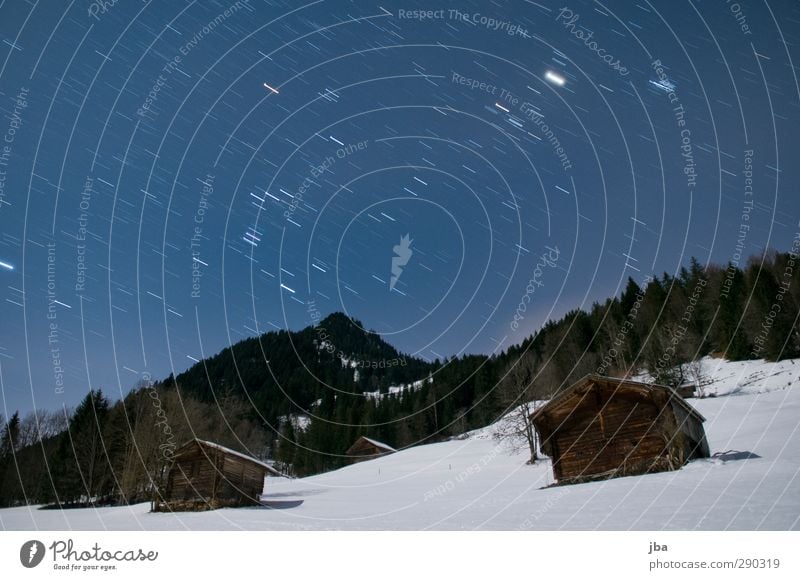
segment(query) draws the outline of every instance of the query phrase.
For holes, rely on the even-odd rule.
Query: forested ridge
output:
[[[800,356],[798,317],[800,302],[800,272],[795,254],[773,252],[740,268],[733,265],[702,267],[695,259],[675,276],[664,274],[640,285],[631,278],[620,295],[549,322],[522,343],[494,356],[468,355],[429,362],[400,352],[357,322],[337,312],[302,330],[271,332],[239,342],[178,375],[155,381],[145,376],[122,400],[112,401],[100,390],[90,391],[76,408],[0,417],[0,505],[40,504],[83,505],[90,503],[118,504],[149,500],[160,487],[173,450],[192,437],[204,438],[273,462],[287,474],[301,476],[338,468],[346,463],[343,454],[359,435],[367,435],[399,448],[441,440],[490,423],[510,407],[525,400],[546,398],[590,372],[619,376],[647,369],[659,382],[676,386],[691,378],[691,362],[709,354],[733,360],[794,358]]]

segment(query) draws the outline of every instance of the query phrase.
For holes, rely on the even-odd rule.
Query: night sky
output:
[[[465,353],[490,353],[521,341],[546,321],[620,292],[628,278],[675,272],[695,255],[704,265],[788,248],[800,229],[800,85],[800,4],[792,0],[732,3],[721,0],[634,3],[495,1],[438,3],[406,1],[228,2],[192,1],[42,2],[0,1],[0,372],[3,413],[73,405],[93,387],[119,398],[143,377],[163,378],[244,338],[277,329],[299,329],[334,311],[347,312],[401,350],[430,360]],[[514,324],[526,287],[530,299]]]

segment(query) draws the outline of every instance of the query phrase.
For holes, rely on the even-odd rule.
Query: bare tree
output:
[[[530,355],[522,355],[518,360],[511,364],[498,386],[499,392],[499,398],[506,411],[505,415],[495,424],[494,438],[505,442],[515,452],[519,452],[525,449],[529,454],[528,464],[533,464],[539,459],[538,448],[538,437],[531,419],[533,412],[543,403],[537,400],[537,390],[534,386],[534,380],[536,369],[534,358]]]
[[[695,359],[690,362],[682,365],[682,373],[695,387],[696,394],[700,398],[705,398],[707,395],[707,387],[712,384],[713,380],[706,376],[703,371],[701,361],[697,359]]]

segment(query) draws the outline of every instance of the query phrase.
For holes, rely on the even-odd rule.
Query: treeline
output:
[[[773,360],[800,356],[800,268],[793,254],[772,252],[763,261],[752,259],[743,268],[710,266],[703,268],[695,259],[675,277],[667,274],[638,283],[630,278],[621,295],[547,323],[534,335],[496,356],[471,355],[429,362],[406,356],[343,314],[334,314],[299,332],[272,332],[240,342],[175,377],[137,387],[122,400],[112,404],[100,391],[90,393],[76,409],[0,420],[0,505],[36,503],[84,504],[90,502],[120,503],[149,500],[158,489],[170,460],[168,451],[196,436],[273,461],[286,472],[300,477],[346,465],[345,450],[362,434],[401,448],[451,437],[488,424],[521,401],[548,398],[588,373],[622,376],[646,369],[662,384],[677,385],[691,379],[692,362],[709,355],[735,360],[762,358]],[[388,392],[393,385],[406,385],[400,392]]]
[[[667,275],[646,279],[642,286],[630,278],[621,295],[593,305],[588,311],[576,309],[557,321],[549,321],[536,334],[496,356],[468,356],[436,362],[431,367],[432,383],[377,400],[325,391],[309,425],[303,431],[285,423],[276,447],[276,458],[302,476],[346,465],[345,451],[360,434],[373,437],[398,448],[450,437],[486,425],[518,404],[535,399],[545,399],[589,373],[623,376],[648,370],[657,382],[673,386],[700,379],[694,362],[707,355],[733,360],[794,358],[800,356],[800,266],[791,254],[772,252],[762,261],[752,258],[742,270],[732,265],[703,267],[694,259],[675,276]]]
[[[0,507],[29,504],[49,504],[62,507],[75,507],[89,505],[112,505],[150,501],[163,489],[164,477],[176,448],[194,437],[216,441],[229,447],[261,456],[268,454],[268,446],[272,438],[259,422],[252,419],[250,409],[240,398],[227,397],[212,405],[184,395],[162,383],[142,382],[123,399],[112,404],[101,390],[90,391],[77,407],[52,413],[42,412],[32,413],[21,419],[17,413],[0,425]]]

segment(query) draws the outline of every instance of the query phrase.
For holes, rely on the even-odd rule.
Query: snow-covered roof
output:
[[[215,443],[208,441],[196,438],[184,444],[181,448],[185,447],[191,443],[196,442],[202,446],[212,448],[223,452],[249,461],[263,467],[270,473],[277,476],[283,476],[283,474],[271,466],[250,456]]]
[[[362,439],[377,447],[382,449],[388,452],[395,452],[397,450],[386,444],[373,439],[369,438],[365,436],[361,436],[361,440]]]
[[[670,403],[676,404],[684,409],[689,415],[693,416],[701,422],[705,422],[705,418],[693,407],[682,398],[673,388],[666,386],[653,383],[647,383],[627,378],[621,378],[611,377],[594,374],[588,374],[569,387],[561,391],[552,398],[543,406],[532,413],[531,418],[535,419],[546,414],[557,405],[572,395],[576,390],[580,388],[588,382],[598,382],[615,383],[644,390],[649,391],[662,390],[668,394]]]

